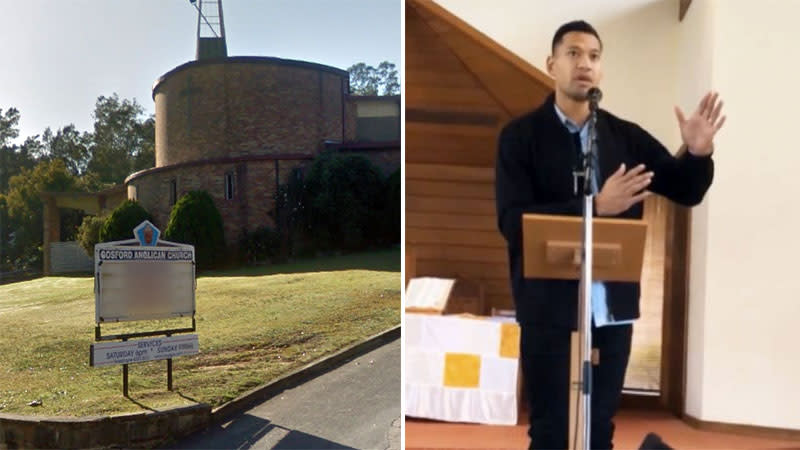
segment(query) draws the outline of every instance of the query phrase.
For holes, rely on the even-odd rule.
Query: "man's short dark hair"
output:
[[[602,41],[594,27],[588,23],[582,20],[576,20],[564,24],[556,31],[552,41],[552,49],[551,47],[552,54],[555,54],[555,49],[558,44],[560,44],[565,34],[571,32],[581,32],[591,34],[595,36],[599,42],[602,51]]]

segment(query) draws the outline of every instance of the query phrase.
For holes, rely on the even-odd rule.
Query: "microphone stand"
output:
[[[597,98],[590,98],[590,111],[588,135],[588,150],[582,154],[580,172],[583,176],[583,214],[581,272],[581,277],[579,299],[579,309],[580,314],[578,328],[581,349],[580,386],[579,404],[577,410],[577,418],[583,417],[581,434],[583,449],[589,449],[591,430],[591,412],[592,378],[591,348],[592,336],[592,304],[593,226],[593,200],[595,195],[593,191],[594,180],[596,176],[592,162],[596,160],[596,144]],[[572,442],[577,446],[578,438]],[[582,422],[576,419],[576,424]],[[578,431],[576,426],[576,439]]]

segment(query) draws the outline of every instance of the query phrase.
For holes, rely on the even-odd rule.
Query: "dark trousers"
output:
[[[566,449],[568,445],[569,409],[569,385],[570,329],[566,327],[521,324],[521,358],[525,387],[530,409],[530,427],[531,449]],[[591,436],[590,449],[613,449],[612,441],[614,429],[612,420],[618,408],[631,346],[632,324],[592,328],[592,347],[599,349],[599,366],[593,366],[591,406]]]

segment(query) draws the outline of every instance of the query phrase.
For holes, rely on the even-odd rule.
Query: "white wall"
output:
[[[704,418],[703,409],[703,398],[705,366],[704,352],[706,311],[705,307],[708,227],[708,210],[717,189],[716,179],[702,204],[692,209],[691,213],[689,261],[691,271],[689,280],[688,329],[685,405],[685,412],[696,418]],[[713,72],[712,62],[714,55],[714,11],[712,2],[695,0],[680,25],[679,42],[679,66],[684,75],[678,78],[678,98],[685,114],[690,114],[697,105],[697,99],[702,97],[712,86]],[[728,124],[718,138],[728,132]],[[717,154],[714,163],[718,163]],[[725,150],[719,153],[724,156]]]
[[[77,241],[67,241],[65,242],[51,242],[49,247],[50,255],[50,274],[60,274],[74,272],[93,272],[94,264],[93,258],[89,257]]]
[[[800,391],[796,384],[800,376],[800,325],[800,289],[796,255],[800,253],[800,211],[795,210],[800,183],[800,150],[791,132],[798,127],[797,109],[800,99],[797,82],[800,65],[796,18],[800,16],[800,2],[784,0],[694,0],[689,13],[711,14],[713,50],[712,84],[724,96],[728,121],[716,142],[716,179],[706,206],[693,223],[694,242],[705,236],[705,260],[692,257],[691,280],[705,280],[704,288],[694,282],[690,298],[689,335],[689,376],[687,380],[687,412],[703,420],[793,429],[800,429]]]
[[[676,0],[499,0],[494,2],[483,0],[435,0],[438,4],[546,73],[546,58],[550,54],[552,37],[559,26],[573,20],[584,19],[596,28],[604,44],[603,60],[605,77],[600,85],[604,94],[602,106],[620,117],[637,122],[649,131],[671,150],[676,151],[681,141],[673,111],[676,94],[678,20]]]

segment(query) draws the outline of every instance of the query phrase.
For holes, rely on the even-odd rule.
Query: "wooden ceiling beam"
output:
[[[679,21],[683,20],[692,2],[692,0],[680,0],[679,3]]]

